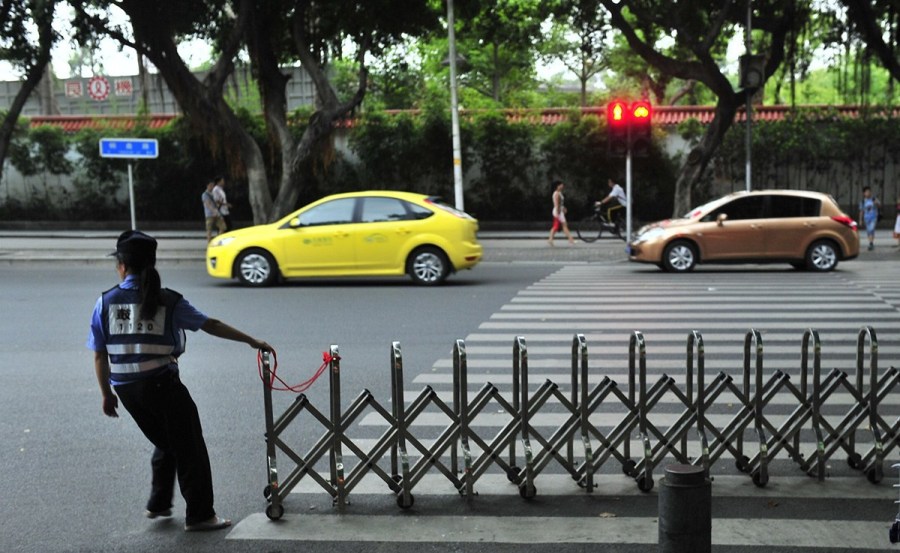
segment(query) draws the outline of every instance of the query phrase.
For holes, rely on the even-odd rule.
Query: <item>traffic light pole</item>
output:
[[[626,253],[630,254],[630,241],[632,234],[632,156],[631,147],[629,146],[626,156],[626,235],[625,237],[626,245],[625,249]]]

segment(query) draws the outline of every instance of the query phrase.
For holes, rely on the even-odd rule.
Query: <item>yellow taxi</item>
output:
[[[214,238],[208,245],[206,255],[207,272],[214,278],[236,279],[244,285],[257,287],[270,285],[283,278],[312,277],[409,275],[417,284],[434,285],[443,282],[450,273],[474,267],[482,258],[482,247],[477,240],[478,221],[473,217],[444,203],[440,198],[413,193],[394,191],[366,191],[331,195],[314,202],[271,224],[258,225],[225,233]]]

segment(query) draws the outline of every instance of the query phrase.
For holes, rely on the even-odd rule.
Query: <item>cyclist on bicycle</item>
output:
[[[599,207],[610,202],[616,201],[607,211],[607,220],[611,222],[615,220],[613,218],[614,214],[618,218],[624,215],[623,209],[625,208],[627,201],[625,193],[621,186],[616,184],[611,177],[608,181],[608,185],[610,189],[610,193],[602,200],[595,202],[595,207]]]

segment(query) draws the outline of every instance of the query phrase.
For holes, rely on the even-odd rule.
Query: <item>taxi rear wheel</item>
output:
[[[423,247],[414,251],[409,257],[407,263],[407,272],[416,284],[425,285],[435,285],[443,282],[449,274],[450,266],[446,256],[440,249],[433,247]]]
[[[238,280],[244,285],[254,287],[262,287],[271,285],[275,282],[278,272],[277,264],[269,253],[260,249],[252,249],[241,253],[237,260],[235,267]]]

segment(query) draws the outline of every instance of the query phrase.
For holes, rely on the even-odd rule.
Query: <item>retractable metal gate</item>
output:
[[[453,349],[453,393],[449,403],[428,385],[409,402],[404,396],[403,363],[400,343],[390,344],[391,397],[387,409],[366,389],[342,411],[339,348],[331,345],[328,368],[330,395],[328,415],[314,407],[304,394],[299,395],[276,420],[273,411],[269,355],[262,356],[268,473],[266,516],[274,520],[284,515],[283,501],[301,480],[307,477],[332,497],[334,506],[343,511],[353,490],[369,473],[381,479],[403,509],[414,505],[413,490],[429,472],[441,473],[459,494],[472,501],[478,480],[492,468],[501,471],[526,500],[537,495],[536,481],[549,466],[568,474],[587,494],[595,490],[594,476],[607,462],[616,465],[645,492],[654,488],[654,470],[667,458],[709,469],[714,463],[730,459],[760,487],[767,485],[770,461],[781,451],[803,471],[821,481],[826,478],[826,462],[839,451],[846,453],[849,466],[862,471],[871,483],[881,482],[884,459],[900,443],[900,417],[890,422],[879,411],[880,404],[900,382],[900,372],[893,366],[879,374],[877,337],[873,328],[863,327],[857,337],[855,379],[835,368],[822,379],[819,332],[810,328],[802,336],[799,366],[793,376],[779,369],[766,377],[761,332],[751,328],[744,338],[742,382],[723,371],[706,383],[703,337],[696,330],[687,336],[684,387],[666,373],[648,384],[646,345],[641,332],[630,335],[627,390],[606,375],[591,387],[588,348],[584,335],[576,334],[572,339],[570,388],[567,394],[549,379],[531,391],[526,340],[516,336],[512,348],[511,395],[489,382],[470,395],[465,342],[457,339]],[[348,432],[368,412],[382,419],[387,429],[366,451]],[[304,452],[286,436],[290,426],[301,414],[324,431]],[[431,439],[412,432],[415,421],[435,414],[447,422]],[[838,391],[852,399],[845,415],[822,416],[823,410]],[[706,412],[723,402],[737,409],[721,428],[711,422]],[[560,424],[547,434],[532,422],[542,410],[552,410]],[[482,417],[503,418],[493,437],[477,431],[472,423]],[[657,408],[664,402],[681,410],[673,423],[663,426]],[[776,396],[789,403],[787,415],[766,414]],[[278,451],[294,465],[283,478],[278,474]],[[816,445],[812,451],[804,450],[800,432],[810,432]],[[632,438],[636,436],[639,453],[632,455]],[[860,435],[871,435],[871,441],[861,442]]]

